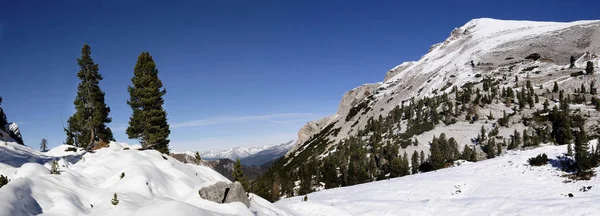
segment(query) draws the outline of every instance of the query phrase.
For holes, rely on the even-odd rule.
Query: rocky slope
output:
[[[334,141],[342,140],[357,133],[357,128],[363,128],[369,117],[385,116],[396,106],[414,97],[419,98],[426,96],[439,95],[443,92],[451,92],[453,86],[462,86],[467,83],[482,80],[475,75],[498,75],[512,67],[511,71],[521,71],[527,67],[538,66],[536,71],[553,71],[569,66],[569,56],[577,57],[576,66],[579,71],[583,69],[587,61],[592,61],[597,67],[600,63],[598,56],[600,52],[600,21],[581,21],[566,23],[550,22],[510,21],[483,18],[472,20],[461,27],[454,29],[445,41],[435,44],[429,50],[420,60],[405,62],[393,68],[385,74],[384,82],[362,85],[348,92],[343,96],[336,114],[306,124],[299,132],[297,144],[289,154],[300,147],[310,137],[316,134],[331,123],[342,131],[336,136],[328,137]],[[370,110],[352,116],[349,121],[344,121],[351,108],[367,100]],[[569,82],[559,76],[545,78],[541,75],[536,83],[549,85],[556,80]],[[538,53],[543,57],[537,63],[523,58],[533,53]],[[517,74],[523,78],[529,74]],[[472,60],[476,67],[470,66]],[[515,80],[512,75],[509,80]]]
[[[442,133],[456,141],[460,152],[467,145],[475,152],[473,157],[477,160],[486,158],[484,152],[490,152],[479,135],[481,131],[504,151],[510,147],[506,143],[514,142],[518,148],[528,148],[538,144],[539,139],[550,139],[547,134],[555,134],[549,118],[549,111],[543,103],[549,100],[548,108],[559,107],[559,93],[552,90],[554,82],[563,91],[566,103],[571,103],[570,115],[584,115],[586,130],[593,136],[597,136],[600,129],[597,125],[600,115],[590,99],[598,96],[588,90],[599,81],[598,73],[586,75],[584,71],[591,63],[593,71],[598,71],[600,48],[600,21],[552,22],[510,21],[483,18],[473,20],[453,30],[447,39],[432,46],[426,54],[417,61],[405,62],[393,68],[385,74],[383,82],[363,85],[352,90],[344,95],[336,114],[309,123],[300,130],[296,146],[267,173],[261,183],[268,187],[278,179],[311,181],[313,189],[322,188],[325,169],[336,174],[329,174],[333,184],[349,185],[390,176],[389,167],[394,157],[421,153],[421,164],[429,157],[432,139]],[[359,168],[362,180],[347,183],[349,176]],[[521,131],[527,144],[515,139]],[[399,145],[399,153],[395,154],[389,146]],[[301,185],[296,182],[294,195]],[[319,163],[310,163],[315,160],[326,160]],[[577,102],[576,98],[584,98]],[[571,67],[571,57],[574,61]]]

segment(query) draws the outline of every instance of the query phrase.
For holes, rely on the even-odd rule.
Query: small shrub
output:
[[[1,175],[0,176],[0,188],[1,188],[5,185],[9,183],[10,181],[7,176]]]
[[[73,147],[69,147],[65,149],[65,152],[70,152],[68,151],[76,152],[77,150],[77,148]]]
[[[306,194],[303,199],[304,202],[308,201],[308,198]]]
[[[419,165],[419,171],[422,172],[426,172],[433,171],[434,169],[433,165],[428,161],[425,162]]]
[[[548,158],[546,154],[544,153],[545,154],[540,154],[535,157],[530,158],[528,159],[528,163],[532,166],[540,166],[544,165],[548,163]]]
[[[130,148],[129,147],[125,147],[125,148],[122,149],[124,150],[129,150]]]
[[[116,206],[117,205],[119,204],[119,199],[118,201],[117,195],[115,192],[112,201],[111,199],[111,204]]]
[[[483,75],[480,74],[477,74],[473,77],[478,78],[479,78]]]
[[[533,53],[531,54],[526,57],[525,58],[525,59],[529,59],[535,61],[536,61],[542,57],[537,53]]]
[[[120,176],[120,179],[123,179],[125,177],[125,173],[123,171]]]
[[[582,71],[578,71],[580,72],[575,72],[570,74],[571,77],[576,77],[584,75],[584,72]]]
[[[50,174],[51,174],[59,175],[60,174],[58,162],[56,160],[52,162],[51,171],[50,169]]]

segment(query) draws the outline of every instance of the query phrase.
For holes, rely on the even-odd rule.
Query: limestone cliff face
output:
[[[334,116],[329,116],[320,119],[311,121],[306,124],[300,129],[298,133],[298,137],[293,147],[286,153],[286,157],[292,152],[296,151],[300,145],[309,139],[313,134],[317,133],[330,122],[330,120],[334,118]]]
[[[341,100],[336,114],[334,115],[311,121],[306,124],[302,127],[298,133],[298,138],[294,146],[288,153],[293,152],[303,143],[309,139],[313,135],[317,133],[326,126],[331,123],[331,121],[339,116],[344,116],[348,113],[351,108],[355,106],[361,101],[373,94],[373,93],[382,83],[374,83],[372,84],[364,84],[351,90],[347,92],[343,95]]]

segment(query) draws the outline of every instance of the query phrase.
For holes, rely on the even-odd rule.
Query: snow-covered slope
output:
[[[12,180],[0,190],[0,215],[169,215],[287,215],[287,213],[276,208],[262,198],[252,195],[250,209],[241,203],[220,204],[202,199],[198,193],[199,189],[219,181],[231,182],[229,180],[208,167],[182,163],[168,156],[164,156],[154,150],[144,151],[134,150],[140,146],[129,146],[125,144],[111,142],[110,147],[91,153],[65,151],[69,146],[62,145],[43,153],[28,147],[12,143],[0,145],[0,174],[7,176]],[[50,175],[51,163],[58,159],[60,175]],[[114,193],[118,196],[119,203],[115,206],[110,203]]]
[[[568,149],[564,146],[547,146],[525,151],[511,151],[501,157],[474,163],[464,162],[458,166],[441,170],[382,181],[341,188],[333,189],[307,194],[308,202],[301,201],[304,196],[292,197],[278,201],[275,205],[297,215],[323,216],[328,215],[342,216],[347,215],[413,215],[417,216],[434,215],[593,215],[600,214],[598,203],[600,203],[600,177],[595,177],[588,181],[580,181],[572,182],[562,175],[566,174],[558,169],[559,163],[556,158],[565,154]],[[546,152],[551,163],[537,168],[527,165],[527,159]],[[581,188],[592,186],[586,193]],[[574,194],[573,198],[568,197],[569,193]],[[600,168],[596,168],[596,173],[600,172]]]

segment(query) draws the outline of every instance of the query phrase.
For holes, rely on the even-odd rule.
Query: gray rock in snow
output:
[[[210,186],[199,189],[199,195],[204,199],[220,203],[242,202],[249,208],[249,200],[243,187],[240,182],[236,182],[229,184],[222,182],[218,182]]]

